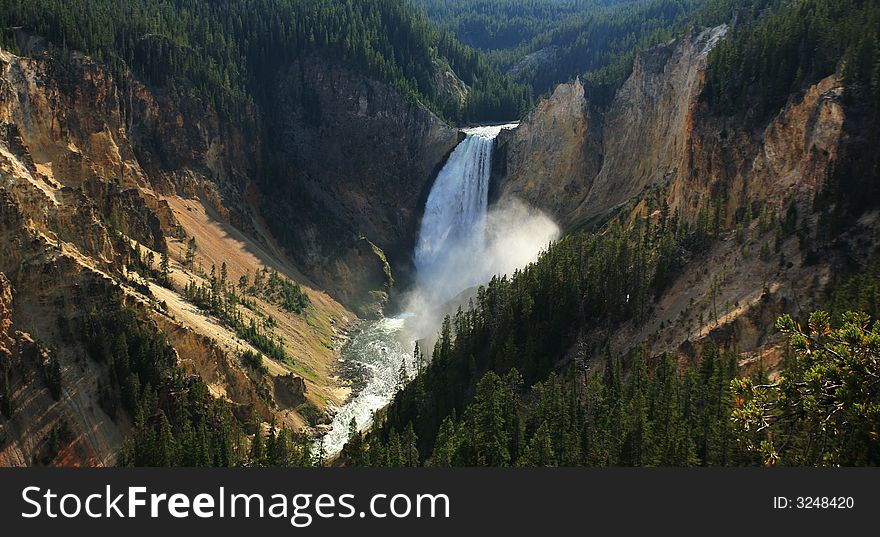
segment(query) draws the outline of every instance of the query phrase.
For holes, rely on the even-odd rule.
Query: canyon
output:
[[[84,315],[117,296],[147,317],[154,331],[165,334],[185,370],[203,379],[215,397],[228,400],[243,422],[251,419],[308,432],[329,420],[329,410],[348,399],[350,388],[336,376],[339,352],[358,316],[379,315],[393,283],[390,261],[405,268],[419,209],[437,168],[458,140],[458,133],[420,105],[361,75],[311,59],[291,67],[290,75],[279,78],[277,91],[292,100],[279,102],[285,112],[283,157],[299,174],[280,187],[260,180],[269,165],[262,161],[266,141],[256,134],[253,125],[232,122],[181,88],[150,89],[129,72],[123,80],[89,57],[75,53],[65,62],[48,54],[43,39],[20,31],[18,38],[27,57],[0,51],[0,206],[0,256],[2,331],[0,357],[8,374],[15,415],[3,421],[0,448],[1,465],[29,465],[46,458],[47,439],[61,430],[72,440],[53,460],[62,465],[112,465],[131,424],[125,416],[112,417],[98,404],[104,367],[88,358],[77,335]],[[259,323],[282,346],[286,361],[264,357],[265,373],[248,367],[240,357],[261,351],[221,319],[195,306],[183,296],[187,285],[208,285],[221,268],[229,283],[261,275],[300,284],[310,305],[294,314],[265,293],[248,296],[248,307],[236,306],[245,323]],[[161,286],[137,273],[145,258],[155,270],[167,251],[169,281]],[[63,389],[57,400],[41,376],[57,364]],[[318,123],[307,121],[306,92],[325,110]],[[380,132],[388,141],[381,159],[374,158]],[[398,141],[384,135],[398,132]]]
[[[547,99],[541,101],[518,128],[500,134],[491,187],[493,200],[518,199],[544,212],[567,229],[600,229],[608,221],[634,222],[640,219],[654,226],[662,218],[679,218],[693,229],[711,211],[722,232],[722,239],[712,246],[706,258],[687,263],[673,285],[659,297],[647,323],[629,322],[611,334],[604,329],[584,329],[567,360],[591,360],[606,345],[620,353],[645,344],[651,356],[672,351],[684,361],[695,361],[707,341],[739,350],[743,371],[775,370],[783,353],[782,337],[772,328],[776,316],[817,307],[828,294],[836,264],[851,263],[865,267],[876,244],[877,214],[865,215],[851,232],[840,238],[841,247],[816,260],[792,236],[776,246],[773,259],[757,259],[775,240],[756,218],[761,210],[775,218],[793,207],[806,216],[800,224],[809,234],[819,226],[811,208],[851,136],[847,129],[848,111],[843,101],[843,86],[837,74],[824,78],[800,94],[791,95],[787,104],[763,125],[751,126],[734,118],[714,116],[700,99],[709,51],[729,30],[726,25],[692,33],[637,54],[630,74],[606,110],[597,111],[587,99],[582,80],[559,85]]]
[[[270,85],[274,110],[249,110],[254,123],[234,122],[180,88],[152,89],[128,72],[124,82],[91,58],[76,53],[64,63],[45,52],[38,37],[21,33],[22,57],[0,50],[0,360],[7,362],[16,413],[0,429],[0,465],[31,465],[45,458],[46,441],[62,424],[72,439],[52,464],[113,465],[131,424],[126,416],[111,418],[98,403],[102,365],[88,359],[74,334],[82,315],[114,296],[146,315],[155,331],[165,334],[184,370],[205,380],[213,396],[228,400],[243,421],[253,418],[312,435],[325,431],[336,410],[352,398],[352,388],[339,372],[340,353],[363,320],[381,318],[395,294],[418,283],[418,235],[435,181],[467,135],[399,91],[324,57],[299,58]],[[701,99],[708,53],[729,29],[719,25],[637,53],[631,73],[606,110],[591,105],[582,79],[559,85],[516,126],[480,142],[493,156],[484,187],[489,209],[513,205],[548,216],[565,233],[601,229],[607,222],[653,222],[674,216],[695,227],[711,208],[723,233],[701,260],[690,260],[657,300],[648,323],[627,322],[610,333],[607,327],[585,327],[564,362],[596,362],[602,346],[623,352],[644,344],[653,356],[669,350],[683,362],[696,360],[704,343],[714,341],[739,350],[742,371],[777,368],[785,344],[772,327],[777,315],[810,307],[827,294],[837,262],[864,263],[877,244],[879,217],[870,212],[839,240],[842,247],[815,261],[793,235],[777,245],[770,259],[757,254],[774,240],[757,215],[777,217],[798,206],[804,229],[814,233],[819,224],[808,210],[850,136],[841,80],[834,74],[814,84],[758,127],[711,114]],[[229,283],[271,273],[301,286],[310,304],[296,314],[260,292],[248,297],[251,307],[236,306],[247,322],[260,323],[280,341],[288,360],[265,359],[266,373],[254,372],[240,356],[261,351],[219,319],[195,306],[181,291],[191,282],[208,285],[222,265]],[[167,251],[170,273],[167,286],[146,279],[135,269],[146,256],[154,267]],[[57,364],[63,391],[56,399],[44,377]],[[378,349],[370,331],[381,324],[367,326],[364,348]],[[443,291],[444,301],[481,280]],[[410,357],[411,348],[394,349]],[[457,82],[450,91],[465,92]]]

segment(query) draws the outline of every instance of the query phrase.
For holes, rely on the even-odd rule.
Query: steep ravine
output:
[[[272,230],[319,285],[362,315],[376,315],[384,304],[395,280],[406,281],[411,267],[411,254],[424,201],[435,175],[460,138],[459,133],[420,104],[404,97],[389,87],[314,55],[295,62],[276,82],[277,108],[267,120],[271,134],[268,142],[284,161],[287,171],[266,187],[264,206]]]
[[[411,285],[401,291],[404,311],[395,316],[365,323],[343,349],[343,362],[359,385],[359,391],[339,409],[320,445],[330,455],[337,455],[347,440],[352,422],[357,429],[363,430],[372,424],[374,414],[390,403],[398,390],[427,365],[414,351],[414,341],[429,346],[446,311],[459,305],[462,291],[487,282],[495,274],[509,274],[536,258],[542,248],[557,236],[558,228],[545,219],[519,213],[500,224],[499,215],[489,210],[488,190],[495,137],[514,124],[468,128],[463,131],[465,137],[456,147],[432,184],[418,232],[418,240],[413,253],[416,275]],[[510,244],[515,245],[516,253],[510,252]]]
[[[239,133],[227,131],[221,137],[217,116],[172,92],[154,92],[132,79],[123,88],[102,66],[76,54],[65,64],[41,54],[26,59],[0,51],[0,273],[3,277],[5,346],[0,354],[0,369],[9,377],[12,415],[0,417],[0,465],[28,465],[40,462],[69,465],[112,465],[131,424],[122,412],[111,418],[101,403],[101,384],[106,385],[107,365],[89,358],[81,338],[82,316],[120,298],[142,312],[146,327],[166,333],[184,370],[201,376],[214,396],[225,397],[238,409],[250,408],[256,417],[297,428],[306,424],[297,408],[307,401],[320,409],[346,395],[332,378],[338,346],[337,333],[353,315],[317,289],[305,289],[312,302],[307,317],[290,315],[268,301],[255,296],[253,310],[276,318],[275,334],[283,338],[294,363],[268,363],[269,379],[293,372],[302,384],[295,398],[291,386],[270,382],[267,387],[240,363],[239,352],[254,349],[223,325],[182,298],[182,290],[190,281],[202,282],[212,265],[226,264],[230,281],[264,268],[307,284],[293,265],[266,246],[270,240],[247,225],[248,203],[235,193],[244,190],[252,148],[239,145]],[[146,284],[134,270],[148,257],[155,268],[168,250],[171,285]],[[53,398],[44,379],[49,364],[58,363],[61,392]],[[46,442],[56,430],[66,430],[64,448],[52,459]],[[185,266],[185,243],[193,238],[199,246],[191,265]]]
[[[847,114],[838,77],[832,75],[789,99],[788,104],[758,129],[711,113],[700,100],[708,53],[727,30],[724,26],[692,34],[637,54],[632,72],[607,109],[599,112],[586,100],[581,80],[561,85],[526,117],[519,127],[499,136],[492,188],[494,200],[519,199],[546,212],[570,231],[618,217],[625,223],[638,218],[650,222],[673,216],[693,227],[707,213],[718,219],[721,238],[705,256],[687,263],[672,286],[659,298],[648,323],[629,324],[611,333],[585,328],[569,359],[589,357],[606,344],[621,352],[644,342],[652,352],[675,351],[692,360],[708,338],[740,350],[744,364],[755,364],[758,356],[767,356],[770,367],[779,359],[778,334],[772,329],[775,315],[812,308],[827,292],[837,263],[863,263],[871,248],[843,248],[842,243],[873,241],[876,218],[865,218],[851,236],[842,237],[840,250],[852,252],[847,260],[832,252],[818,261],[807,261],[807,253],[794,238],[775,245],[773,235],[757,225],[759,211],[779,219],[793,202],[803,216],[798,225],[806,233],[818,224],[810,209],[846,139],[844,125]],[[773,252],[767,259],[759,253],[768,249]]]
[[[229,399],[241,420],[254,418],[308,432],[327,419],[326,410],[347,400],[349,388],[336,377],[339,352],[355,313],[375,313],[385,300],[393,277],[391,265],[405,258],[387,260],[385,253],[411,249],[421,205],[437,168],[458,140],[458,133],[421,107],[386,87],[319,60],[291,67],[291,73],[304,73],[307,81],[279,80],[280,93],[306,85],[320,96],[327,111],[319,125],[287,122],[281,163],[265,161],[267,142],[250,127],[232,125],[208,106],[189,98],[185,88],[150,88],[131,75],[123,85],[99,64],[75,52],[63,63],[35,49],[30,59],[0,51],[0,353],[0,370],[9,371],[14,414],[0,417],[0,465],[29,465],[40,461],[68,465],[112,465],[130,425],[124,414],[112,419],[97,402],[106,366],[87,358],[76,333],[83,314],[119,295],[148,318],[153,330],[166,333],[185,370],[202,378],[213,395]],[[252,318],[281,341],[288,358],[285,362],[265,358],[266,373],[258,373],[242,364],[240,352],[257,350],[229,327],[183,298],[184,287],[209,283],[210,269],[225,263],[231,286],[261,270],[300,283],[311,304],[300,314],[289,312],[264,294],[252,295],[250,308],[239,307],[247,323]],[[164,250],[169,254],[170,284],[146,283],[135,271],[138,252],[157,266]],[[56,402],[41,377],[50,356],[60,362],[62,394]],[[54,461],[45,458],[48,437],[63,424],[72,439]],[[271,201],[293,198],[313,210],[273,213]],[[272,164],[289,171],[285,181],[271,184],[265,181]],[[296,122],[302,119],[300,104],[280,103]],[[186,261],[189,240],[197,245],[191,264]],[[338,189],[328,193],[322,185],[338,180]],[[383,132],[392,133],[384,146],[376,141]],[[338,167],[349,155],[355,161],[352,167]],[[278,230],[293,230],[295,241]]]

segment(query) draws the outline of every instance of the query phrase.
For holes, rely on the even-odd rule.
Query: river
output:
[[[389,403],[403,381],[408,381],[414,376],[416,369],[413,354],[415,340],[424,336],[428,326],[436,330],[432,313],[461,291],[489,279],[492,274],[481,268],[476,270],[473,260],[484,257],[489,185],[492,151],[495,138],[503,128],[514,128],[515,124],[465,128],[466,136],[453,151],[437,177],[427,200],[414,255],[417,276],[414,288],[407,291],[410,311],[401,315],[365,322],[342,349],[343,366],[358,376],[360,390],[338,409],[331,424],[332,429],[322,438],[324,452],[329,456],[337,454],[348,439],[350,421],[354,418],[359,430],[365,430],[372,422],[373,413]]]

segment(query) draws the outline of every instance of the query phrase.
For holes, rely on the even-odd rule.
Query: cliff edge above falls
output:
[[[493,177],[490,195],[492,199],[514,197],[553,216],[566,228],[578,218],[576,211],[589,193],[595,177],[601,169],[603,154],[599,121],[588,108],[582,82],[577,79],[571,83],[559,85],[548,99],[542,100],[515,129],[502,130],[497,139],[492,173]]]

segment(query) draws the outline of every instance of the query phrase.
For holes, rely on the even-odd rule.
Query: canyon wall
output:
[[[709,50],[727,33],[725,26],[688,35],[637,54],[631,74],[604,112],[590,106],[580,79],[560,86],[517,127],[498,136],[498,162],[494,163],[493,188],[495,200],[519,199],[549,215],[570,232],[618,218],[624,222],[640,221],[654,225],[672,216],[692,231],[701,225],[717,226],[716,239],[706,252],[685,259],[673,285],[659,296],[646,322],[628,323],[606,334],[601,327],[585,327],[569,358],[586,360],[606,344],[621,353],[643,344],[651,353],[676,352],[684,359],[697,359],[701,345],[710,340],[741,352],[741,366],[754,368],[765,356],[770,369],[782,356],[780,336],[772,327],[775,316],[821,306],[839,263],[865,263],[876,243],[877,215],[866,215],[853,231],[837,239],[837,246],[846,258],[832,250],[817,258],[802,239],[821,234],[811,203],[825,183],[846,140],[847,111],[839,78],[834,74],[791,96],[785,106],[759,126],[715,114],[700,100]],[[773,227],[792,205],[798,208],[798,235],[774,238]],[[771,229],[757,222],[760,212],[765,214]]]
[[[683,219],[696,220],[702,200],[720,200],[726,225],[730,226],[750,202],[767,201],[779,208],[792,199],[805,200],[821,187],[841,139],[845,115],[841,102],[842,88],[835,75],[822,80],[801,95],[796,95],[765,127],[756,130],[728,118],[713,116],[699,100],[709,51],[726,33],[725,25],[676,40],[638,53],[631,73],[604,114],[592,110],[584,96],[583,84],[578,80],[558,87],[550,98],[540,103],[518,128],[499,136],[499,151],[506,161],[497,163],[493,184],[498,197],[518,197],[547,213],[567,228],[603,219],[617,209],[652,195],[655,210],[664,199]]]
[[[435,175],[459,140],[459,133],[421,105],[391,88],[315,55],[296,61],[276,84],[277,108],[272,112],[270,140],[286,167],[269,187],[265,205],[273,230],[322,287],[360,311],[375,310],[375,290],[388,292],[392,282],[385,274],[389,266],[393,271],[392,277],[407,276],[420,215]],[[297,212],[310,215],[308,219],[297,218]],[[371,254],[374,249],[380,250],[385,256]]]
[[[0,416],[0,464],[112,465],[131,424],[124,413],[109,412],[99,404],[108,366],[89,358],[79,333],[84,314],[118,300],[139,311],[152,331],[165,334],[184,370],[201,378],[214,396],[227,399],[243,423],[255,418],[311,434],[327,420],[329,407],[343,403],[349,392],[336,376],[338,355],[348,326],[360,315],[380,315],[395,279],[405,275],[422,208],[435,174],[460,138],[458,133],[417,102],[325,58],[309,57],[296,62],[268,88],[277,107],[267,111],[248,104],[237,114],[221,114],[185,87],[150,88],[129,72],[119,79],[102,65],[74,51],[63,59],[49,55],[42,38],[19,32],[19,46],[30,58],[0,51],[0,373],[14,410]],[[264,368],[254,369],[241,356],[261,351],[227,322],[195,306],[184,294],[188,286],[213,286],[222,266],[227,285],[248,297],[248,307],[234,306],[244,322],[259,326],[283,348],[284,359],[263,357]],[[264,287],[269,276],[298,283],[310,302],[301,312],[292,312]],[[169,270],[167,281],[143,275],[157,268],[167,253]],[[61,392],[54,394],[45,375],[58,364]],[[65,441],[60,454],[48,448],[63,430]]]

